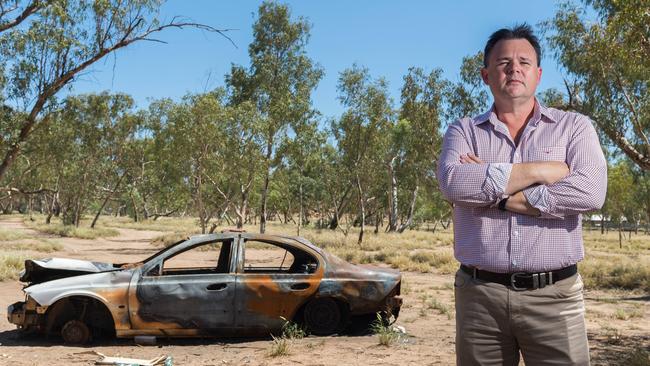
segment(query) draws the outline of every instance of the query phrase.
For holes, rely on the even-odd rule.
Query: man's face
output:
[[[488,60],[488,66],[481,70],[481,74],[484,81],[490,88],[493,95],[496,101],[511,102],[525,102],[534,97],[536,88],[541,78],[542,70],[537,64],[537,57],[533,46],[525,39],[512,39],[498,41],[491,51]]]

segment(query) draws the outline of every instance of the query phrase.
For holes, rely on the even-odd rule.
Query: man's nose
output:
[[[509,74],[521,73],[521,65],[517,62],[511,62],[506,69],[506,72]]]

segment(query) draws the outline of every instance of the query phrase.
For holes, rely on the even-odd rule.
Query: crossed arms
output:
[[[587,117],[576,119],[575,126],[566,149],[566,162],[554,161],[542,161],[519,163],[485,163],[473,153],[467,131],[459,120],[451,125],[445,135],[438,171],[438,178],[441,191],[447,199],[457,205],[479,207],[493,206],[504,197],[510,196],[505,207],[508,211],[551,219],[562,219],[569,215],[575,215],[601,208],[605,198],[607,182],[607,166],[595,131]]]

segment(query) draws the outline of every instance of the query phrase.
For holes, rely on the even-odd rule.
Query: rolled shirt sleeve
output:
[[[506,163],[476,164],[463,164],[459,161],[461,156],[470,153],[478,155],[471,147],[470,141],[463,128],[463,124],[472,122],[465,120],[459,120],[452,124],[448,129],[444,137],[443,146],[438,168],[439,185],[442,193],[452,203],[469,206],[488,206],[493,204],[503,196],[512,170],[512,164]]]
[[[584,116],[579,116],[575,121],[575,127],[568,146],[566,160],[570,172],[565,178],[551,185],[538,185],[529,187],[523,190],[525,197],[532,206],[540,210],[541,218],[556,219],[562,219],[569,215],[575,215],[600,209],[604,203],[607,186],[607,165],[595,130],[590,120]]]

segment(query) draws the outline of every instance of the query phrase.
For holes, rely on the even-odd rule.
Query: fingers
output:
[[[461,155],[460,158],[460,162],[463,164],[471,163],[476,164],[483,164],[483,161],[480,159],[475,155],[471,153],[467,153],[469,154]]]

